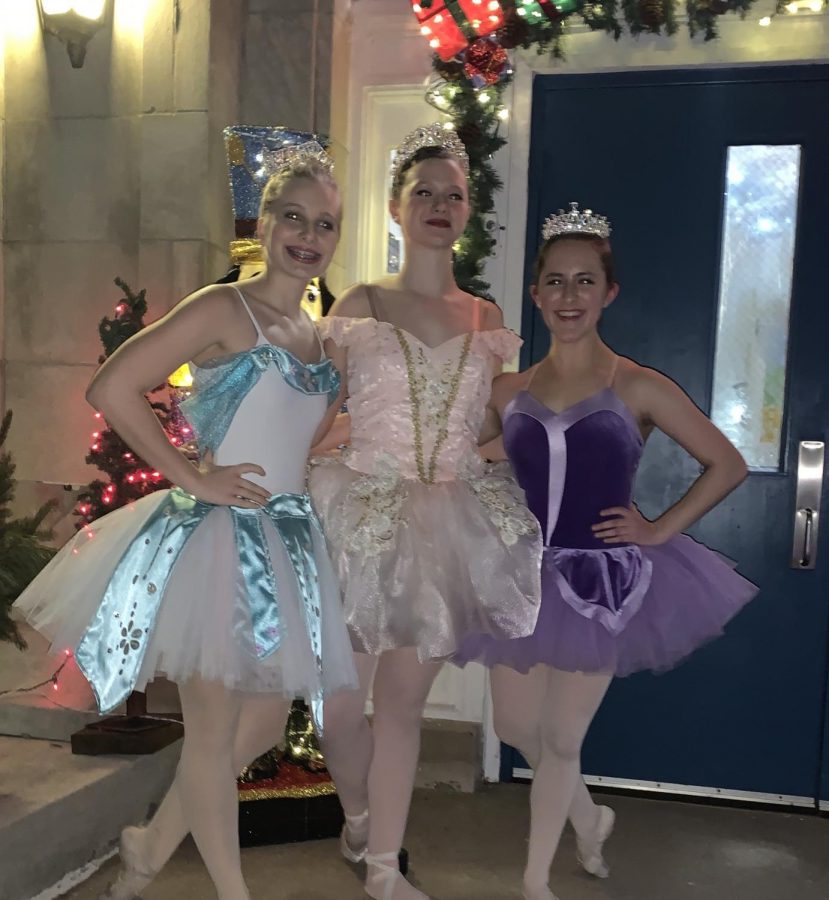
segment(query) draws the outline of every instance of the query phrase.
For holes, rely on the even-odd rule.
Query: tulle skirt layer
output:
[[[295,569],[272,519],[260,512],[255,529],[261,545],[254,550],[273,565],[274,617],[280,635],[277,649],[263,658],[257,657],[250,611],[246,604],[245,576],[239,554],[230,507],[212,507],[196,526],[173,563],[152,624],[144,639],[143,655],[133,689],[140,690],[159,673],[178,683],[195,677],[218,682],[233,690],[279,693],[290,697],[337,690],[355,685],[352,652],[343,618],[338,588],[320,528],[312,529],[312,553],[319,581],[321,653],[321,668],[309,637],[306,614]],[[146,524],[168,500],[169,491],[159,491],[92,523],[66,545],[18,599],[14,608],[38,631],[50,640],[54,652],[77,648],[95,618],[119,564],[135,540],[143,540]],[[130,652],[131,622],[124,621],[124,656]]]
[[[492,470],[478,477],[427,484],[390,473],[378,475],[358,472],[338,460],[328,459],[313,465],[309,482],[312,499],[325,531],[343,595],[346,620],[354,649],[370,655],[401,647],[416,647],[421,660],[446,658],[456,651],[464,637],[476,633],[511,639],[532,633],[539,610],[541,542],[536,521],[526,508],[519,487],[503,470]]]
[[[606,672],[621,676],[643,670],[662,671],[672,668],[700,646],[722,634],[723,628],[757,593],[757,587],[737,573],[730,562],[689,537],[681,535],[661,545],[597,550],[546,549],[542,566],[542,605],[533,635],[512,641],[496,641],[486,636],[471,636],[463,645],[454,660],[460,666],[473,659],[489,665],[503,664],[525,673],[539,662],[565,671]]]

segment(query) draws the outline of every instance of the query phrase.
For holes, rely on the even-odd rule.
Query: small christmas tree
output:
[[[107,427],[100,413],[95,413],[100,427],[91,434],[93,440],[85,462],[97,467],[107,476],[107,480],[97,479],[91,482],[87,491],[79,495],[76,512],[79,518],[78,527],[82,527],[114,509],[121,507],[159,489],[171,486],[162,474],[136,455],[115,431]],[[144,317],[148,311],[144,289],[136,295],[122,279],[118,278],[114,282],[125,294],[116,306],[114,317],[104,317],[99,324],[99,333],[104,351],[98,360],[102,363],[109,357],[128,339],[145,327]],[[186,448],[191,443],[192,431],[178,409],[181,396],[179,391],[162,385],[152,391],[149,400],[172,444]]]
[[[137,500],[157,490],[172,486],[161,473],[137,456],[115,431],[107,427],[101,413],[94,413],[99,427],[92,434],[92,443],[85,462],[95,466],[107,476],[107,480],[97,479],[90,483],[87,490],[79,496],[75,510],[80,528],[111,511]],[[135,294],[124,280],[116,278],[114,282],[125,295],[116,305],[114,316],[101,318],[98,329],[104,352],[98,359],[102,364],[126,341],[145,327],[144,318],[147,312],[146,290]],[[165,383],[154,389],[148,398],[171,443],[190,453],[192,449],[192,431],[179,410],[179,403],[188,393]],[[127,716],[143,717],[147,713],[146,696],[143,692],[133,692],[127,700]]]
[[[0,640],[12,642],[21,650],[26,648],[26,644],[10,614],[12,604],[53,555],[55,551],[47,543],[51,538],[51,532],[42,527],[45,517],[55,505],[54,500],[42,506],[33,517],[12,520],[10,507],[14,497],[14,479],[15,465],[10,454],[2,449],[9,431],[12,419],[12,412],[8,411],[3,418],[0,428]]]

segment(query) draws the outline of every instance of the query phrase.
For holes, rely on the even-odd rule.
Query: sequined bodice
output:
[[[348,407],[351,418],[351,444],[345,458],[349,466],[359,471],[377,475],[391,470],[403,477],[429,482],[479,475],[483,466],[477,447],[496,364],[515,355],[521,342],[517,335],[505,329],[460,334],[433,348],[408,333],[384,321],[335,317],[320,321],[322,334],[348,350]]]

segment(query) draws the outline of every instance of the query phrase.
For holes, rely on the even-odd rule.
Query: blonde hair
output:
[[[329,171],[320,163],[312,159],[307,159],[299,161],[280,170],[272,175],[266,183],[261,196],[259,215],[263,216],[274,202],[278,200],[287,185],[296,179],[301,178],[316,179],[334,188],[339,192],[339,185]]]

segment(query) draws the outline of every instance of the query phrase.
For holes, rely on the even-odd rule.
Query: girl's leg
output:
[[[335,783],[345,814],[352,819],[362,817],[368,808],[368,775],[373,753],[373,743],[372,730],[365,714],[366,702],[377,661],[376,657],[355,653],[354,657],[359,679],[359,689],[339,692],[326,699],[324,709],[324,731],[321,743],[327,766]],[[367,821],[364,826],[367,834]]]
[[[368,778],[368,790],[370,815],[366,889],[370,896],[387,900],[422,900],[426,896],[414,888],[398,874],[397,857],[403,841],[420,750],[420,738],[423,710],[431,687],[443,663],[437,662],[420,663],[415,648],[402,648],[383,653],[378,664],[374,684],[374,754]]]
[[[547,888],[550,868],[580,780],[580,756],[583,739],[611,681],[611,676],[606,674],[569,673],[546,667],[547,687],[543,704],[541,722],[541,756],[535,772],[531,793],[531,822],[528,858],[524,878],[526,897],[543,898],[551,896]]]
[[[178,794],[184,817],[215,886],[219,900],[250,900],[241,869],[238,829],[238,802],[235,772],[233,762],[233,750],[241,709],[241,698],[220,684],[195,679],[180,686],[180,696],[185,726],[185,737],[176,778]]]
[[[528,673],[522,674],[506,666],[498,665],[493,667],[490,678],[495,730],[501,740],[520,751],[535,771],[538,767],[541,757],[541,741],[542,717],[547,689],[549,668],[542,665],[533,666]],[[601,815],[600,809],[594,802],[583,780],[579,778],[568,816],[577,835],[587,837],[593,835],[598,827]]]
[[[121,845],[129,858],[122,860],[126,865],[118,880],[106,896],[112,900],[130,900],[138,894],[170,858],[189,830],[182,804],[180,778],[178,774],[147,828],[129,828],[125,830]],[[284,732],[284,726],[291,702],[277,695],[247,695],[241,702],[233,753],[233,771],[236,775],[243,767],[279,742]],[[141,875],[136,879],[136,867]]]
[[[278,743],[284,734],[290,701],[271,694],[250,695],[242,700],[233,752],[233,771],[238,774],[249,763]],[[146,829],[127,829],[127,840],[134,849],[134,856],[141,861],[140,868],[152,873],[160,871],[189,831],[184,815],[179,794],[179,780],[177,776]]]

